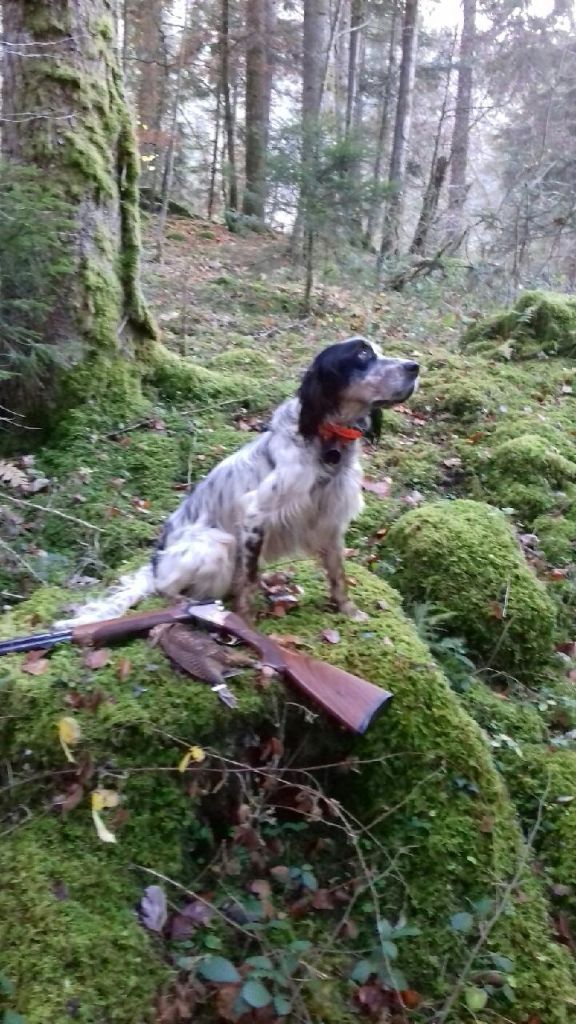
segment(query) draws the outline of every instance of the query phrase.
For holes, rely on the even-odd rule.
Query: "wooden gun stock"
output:
[[[300,653],[284,649],[273,640],[251,629],[239,616],[219,608],[212,605],[196,605],[189,608],[190,618],[225,631],[239,638],[257,651],[263,663],[273,668],[280,673],[310,700],[322,708],[326,713],[352,732],[363,734],[375,716],[392,697],[391,693],[365,680],[342,669]]]
[[[272,639],[254,630],[239,616],[226,610],[218,603],[192,603],[186,602],[171,608],[125,616],[105,621],[81,625],[64,630],[0,642],[0,655],[54,647],[59,644],[69,642],[84,646],[93,646],[116,642],[138,634],[148,632],[157,625],[195,621],[237,637],[255,650],[263,663],[282,675],[307,698],[350,731],[360,734],[364,733],[377,713],[393,697],[389,692],[342,669],[300,653],[284,649]]]

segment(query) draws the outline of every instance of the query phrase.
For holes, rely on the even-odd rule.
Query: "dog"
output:
[[[84,606],[74,617],[58,624],[68,626],[120,616],[146,596],[156,593],[172,598],[185,596],[196,601],[233,598],[235,610],[249,621],[260,565],[300,554],[317,557],[326,572],[332,607],[352,619],[366,618],[348,597],[344,566],[344,539],[347,528],[363,507],[359,439],[369,431],[371,419],[380,410],[406,401],[418,387],[419,364],[411,360],[385,357],[377,346],[362,337],[354,337],[321,350],[305,373],[296,395],[277,407],[265,432],[220,462],[201,480],[167,520],[150,563],[123,578],[109,595]]]

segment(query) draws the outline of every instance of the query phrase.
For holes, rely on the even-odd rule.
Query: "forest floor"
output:
[[[302,317],[300,276],[286,257],[286,239],[270,236],[235,237],[216,224],[172,218],[161,263],[154,260],[154,223],[148,226],[143,280],[167,347],[197,370],[197,377],[155,376],[129,407],[103,395],[69,416],[42,445],[24,445],[1,461],[2,637],[40,629],[147,554],[162,522],[191,483],[256,433],[320,347],[359,332],[422,364],[422,389],[408,404],[386,412],[381,441],[365,447],[365,510],[349,534],[349,583],[369,622],[355,625],[327,612],[321,574],[305,560],[282,567],[263,606],[260,628],[280,636],[285,645],[339,664],[394,692],[392,706],[359,741],[312,716],[260,671],[235,666],[239,708],[231,717],[206,689],[176,676],[158,650],[141,640],[116,650],[6,658],[0,667],[0,874],[0,1007],[6,1024],[35,1024],[221,1021],[347,1024],[361,1017],[385,1024],[464,1022],[568,1024],[576,1013],[576,643],[576,432],[573,411],[576,365],[571,354],[524,358],[503,335],[474,353],[459,344],[479,301],[449,280],[435,280],[402,294],[381,293],[326,270],[309,315]],[[571,347],[575,323],[560,301],[554,328]],[[544,351],[551,340],[544,314],[541,341]],[[284,615],[286,589],[297,605]]]

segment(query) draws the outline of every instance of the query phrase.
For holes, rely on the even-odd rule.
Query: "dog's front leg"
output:
[[[344,547],[342,537],[337,537],[319,551],[319,557],[328,579],[331,602],[339,612],[356,621],[365,621],[368,617],[364,612],[357,608],[353,601],[348,596],[344,562]]]
[[[236,573],[233,586],[235,611],[246,620],[250,621],[252,617],[252,607],[257,585],[260,560],[265,534],[264,524],[254,516],[246,521],[241,530],[238,547]]]

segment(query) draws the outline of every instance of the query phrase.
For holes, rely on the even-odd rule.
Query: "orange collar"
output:
[[[344,426],[330,422],[326,422],[320,426],[318,433],[323,440],[332,440],[337,439],[346,443],[350,443],[359,439],[363,436],[363,432],[358,429]]]

